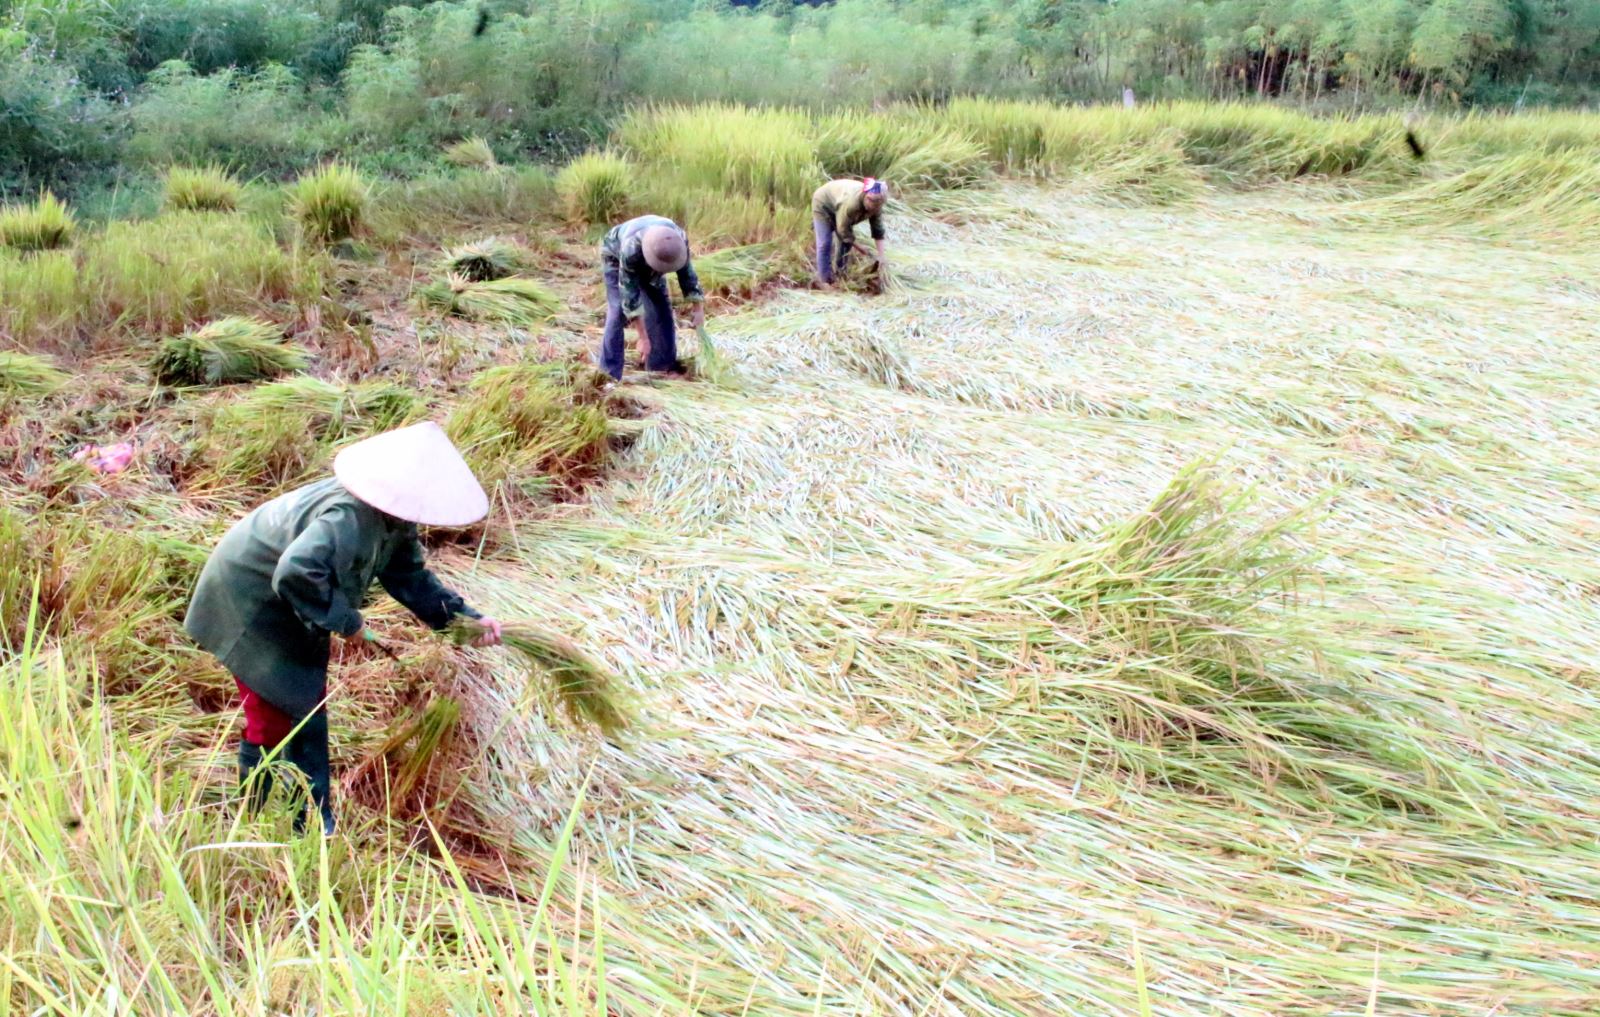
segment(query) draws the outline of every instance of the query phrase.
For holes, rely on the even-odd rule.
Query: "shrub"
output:
[[[212,211],[231,212],[237,209],[243,193],[242,185],[223,167],[214,164],[202,167],[171,166],[164,175],[163,207],[169,210],[190,211]]]
[[[8,205],[0,210],[0,245],[24,252],[51,250],[66,246],[70,241],[75,228],[74,217],[66,205],[46,190],[34,203],[23,205]]]
[[[593,151],[573,160],[557,176],[555,185],[567,215],[573,221],[592,226],[613,224],[624,218],[629,207],[634,185],[634,175],[632,165],[619,154],[609,151]]]
[[[189,65],[173,60],[155,69],[130,109],[133,131],[126,151],[133,160],[159,165],[174,163],[201,164],[214,160],[253,170],[283,170],[315,160],[333,145],[337,123],[308,105],[303,87],[290,70],[274,65],[253,73],[226,69],[207,76],[197,75]]]
[[[558,296],[534,280],[522,278],[505,278],[481,282],[472,282],[459,275],[450,275],[444,280],[418,288],[417,299],[422,306],[475,321],[496,322],[522,327],[527,327],[549,320],[559,311],[561,304]]]
[[[113,142],[121,117],[112,105],[91,91],[66,62],[42,56],[31,47],[19,51],[3,43],[7,29],[0,27],[0,193],[36,187],[38,181],[57,180],[114,158]]]
[[[609,428],[603,393],[607,377],[587,365],[567,363],[521,364],[489,369],[473,379],[468,396],[450,418],[445,427],[485,487],[492,491],[512,490],[524,496],[567,495],[576,493],[608,460]]]
[[[307,361],[303,352],[284,343],[281,329],[273,323],[245,317],[225,317],[163,342],[151,368],[158,381],[170,385],[215,385],[259,380],[305,368]]]
[[[368,185],[360,173],[348,164],[335,162],[301,176],[293,189],[292,202],[294,213],[307,236],[324,243],[334,243],[352,237],[362,225],[369,197]]]

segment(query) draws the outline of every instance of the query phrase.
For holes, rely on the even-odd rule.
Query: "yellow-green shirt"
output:
[[[885,239],[885,233],[881,217],[881,205],[878,212],[869,212],[865,206],[863,182],[857,180],[837,179],[824,184],[813,193],[812,206],[814,216],[831,222],[838,237],[846,243],[852,243],[855,227],[864,221],[868,222],[871,236],[876,240]]]

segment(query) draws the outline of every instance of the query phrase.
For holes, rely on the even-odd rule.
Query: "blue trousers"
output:
[[[845,271],[852,248],[852,244],[844,243],[838,244],[837,256],[835,252],[836,236],[833,222],[820,216],[814,216],[814,229],[816,245],[816,257],[818,276],[825,283],[832,283],[835,279],[836,273],[841,274]]]
[[[672,371],[678,368],[676,348],[676,321],[667,288],[666,277],[657,275],[653,281],[641,283],[640,290],[643,297],[642,313],[651,346],[644,369],[651,371]],[[607,261],[603,268],[607,301],[607,312],[600,354],[600,367],[614,379],[620,379],[623,373],[625,336],[627,321],[623,313],[618,264]]]

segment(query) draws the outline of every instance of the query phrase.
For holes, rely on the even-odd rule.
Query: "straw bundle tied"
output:
[[[575,723],[593,725],[607,736],[619,733],[629,725],[629,718],[620,698],[619,685],[616,678],[567,638],[528,623],[512,622],[503,625],[502,644],[522,657],[534,673],[544,679],[540,700],[558,707]],[[458,645],[470,645],[487,631],[482,624],[470,618],[458,617],[445,632]]]

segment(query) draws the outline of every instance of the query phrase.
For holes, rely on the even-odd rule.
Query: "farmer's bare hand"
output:
[[[488,647],[500,645],[503,640],[503,624],[496,619],[487,616],[477,619],[478,624],[482,627],[482,631],[473,641],[473,645],[479,647]]]
[[[703,302],[698,302],[694,304],[692,318],[693,326],[697,329],[704,328],[705,314]]]
[[[635,327],[638,348],[641,361],[648,361],[651,345],[642,317],[637,319]]]

